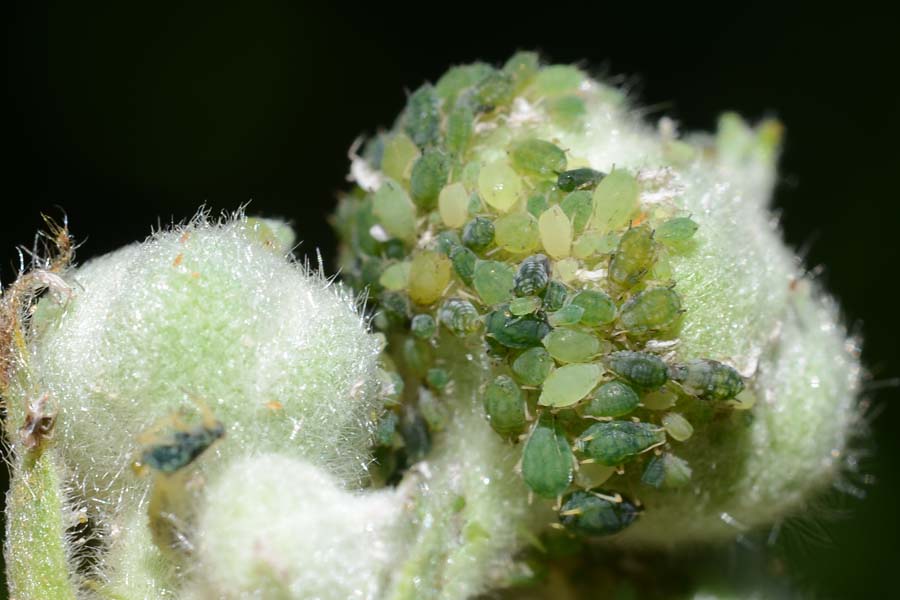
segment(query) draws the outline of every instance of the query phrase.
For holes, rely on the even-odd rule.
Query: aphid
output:
[[[440,139],[440,126],[441,116],[439,108],[439,100],[434,89],[429,83],[421,87],[409,96],[404,115],[404,129],[415,144],[421,148],[438,143]]]
[[[409,301],[405,294],[394,292],[384,292],[379,297],[379,305],[381,308],[381,314],[384,318],[388,326],[403,326],[407,321],[409,317]]]
[[[431,304],[440,299],[450,280],[451,274],[451,261],[444,255],[435,251],[422,251],[413,257],[410,267],[408,285],[409,296],[412,301],[423,306]]]
[[[572,222],[559,205],[554,205],[542,213],[538,221],[541,242],[546,253],[553,258],[558,259],[569,257],[573,236]]]
[[[432,387],[437,390],[442,390],[449,382],[449,374],[444,368],[429,368],[426,374],[426,382]]]
[[[538,223],[536,219],[526,212],[515,212],[500,217],[494,222],[495,232],[495,241],[497,246],[513,254],[522,255],[533,251],[538,247],[539,241]]]
[[[502,71],[497,70],[493,70],[480,79],[476,84],[472,92],[473,98],[478,104],[479,109],[483,111],[488,111],[492,110],[496,107],[506,105],[512,100],[513,90],[513,80],[511,75]]]
[[[592,395],[590,400],[584,408],[583,414],[592,417],[618,417],[626,415],[636,409],[640,402],[640,398],[633,388],[620,381],[614,380],[601,385]]]
[[[584,308],[573,304],[569,304],[552,313],[548,314],[548,321],[553,327],[569,325],[574,325],[580,322],[584,312]]]
[[[622,306],[620,317],[621,324],[629,333],[641,335],[656,330],[662,329],[672,324],[681,313],[681,300],[677,293],[671,288],[651,288],[638,293]]]
[[[557,98],[551,99],[547,102],[547,111],[556,123],[565,128],[570,129],[579,129],[587,113],[587,111],[584,101],[579,97],[575,95],[568,95]]]
[[[402,262],[391,265],[386,268],[378,279],[378,283],[386,289],[394,291],[402,290],[406,288],[408,284],[410,271],[410,262]]]
[[[630,229],[623,234],[616,250],[610,260],[608,275],[610,283],[624,289],[628,289],[636,285],[651,269],[656,259],[656,244],[653,238],[653,230],[645,224]]]
[[[534,77],[539,68],[539,59],[537,53],[521,51],[514,54],[504,65],[502,70],[512,77],[514,89],[519,90]]]
[[[435,249],[440,252],[448,256],[450,256],[454,248],[461,247],[462,243],[459,234],[455,231],[449,229],[438,234],[435,239]]]
[[[572,226],[575,233],[581,233],[584,229],[590,219],[592,212],[592,198],[590,192],[584,191],[576,191],[569,193],[559,204],[572,223]]]
[[[511,378],[502,375],[497,377],[485,388],[483,401],[485,413],[492,428],[498,433],[505,436],[517,435],[523,431],[526,425],[525,400],[523,393],[518,386]]]
[[[501,303],[510,299],[513,293],[515,271],[513,267],[504,262],[496,261],[480,261],[476,261],[473,277],[473,286],[484,304],[489,306]]]
[[[477,260],[477,256],[468,248],[461,246],[456,246],[450,252],[450,257],[455,271],[462,281],[467,285],[471,286]]]
[[[576,67],[568,65],[550,65],[541,69],[535,78],[534,85],[537,91],[542,95],[556,95],[576,90],[581,84],[584,79],[584,74]]]
[[[509,310],[512,315],[519,316],[534,313],[541,307],[542,303],[541,299],[536,296],[526,296],[511,300],[509,304]]]
[[[419,389],[417,407],[419,412],[427,424],[430,431],[434,432],[443,430],[446,426],[449,415],[448,407],[433,393],[428,388],[420,387]],[[433,385],[434,389],[441,389]],[[431,374],[429,371],[429,378]]]
[[[583,290],[575,295],[572,299],[570,305],[578,306],[583,309],[583,313],[580,319],[581,323],[588,326],[593,327],[605,325],[615,320],[616,308],[615,304],[610,297],[601,291],[597,290]]]
[[[597,364],[568,364],[557,369],[550,374],[545,381],[538,401],[540,405],[560,408],[573,405],[581,400],[596,386],[601,376],[601,369]]]
[[[376,427],[374,438],[377,445],[384,446],[392,446],[394,442],[397,428],[398,417],[397,413],[392,410],[388,410],[379,421]]]
[[[620,377],[642,389],[655,389],[660,387],[668,380],[667,365],[661,359],[654,355],[645,353],[629,351],[618,351],[609,355],[607,359],[607,367]]]
[[[413,163],[420,154],[419,150],[414,141],[404,133],[400,132],[389,138],[385,144],[381,168],[384,174],[395,181],[400,182],[408,178]]]
[[[465,154],[467,148],[473,132],[474,113],[471,108],[467,103],[461,103],[452,109],[447,118],[447,125],[446,146],[448,151],[452,156],[459,157]]]
[[[518,317],[508,314],[508,306],[502,306],[487,316],[485,323],[486,334],[503,346],[510,348],[528,348],[540,345],[542,340],[551,329],[546,320],[539,315],[529,315]]]
[[[55,425],[57,413],[50,407],[49,394],[45,393],[39,397],[28,403],[23,426],[18,431],[23,444],[29,451],[36,448],[45,440],[50,438]]]
[[[441,190],[447,182],[449,174],[449,163],[445,154],[439,150],[427,149],[418,159],[413,166],[410,179],[410,191],[414,202],[421,208],[428,210],[433,208]]]
[[[593,211],[591,223],[591,228],[606,232],[619,229],[627,225],[639,211],[639,186],[634,176],[622,169],[616,169],[603,178],[596,187],[592,195],[593,205]]]
[[[562,282],[551,280],[547,285],[543,298],[545,310],[552,312],[560,310],[564,304],[568,293],[568,289]]]
[[[449,298],[441,304],[438,313],[438,319],[451,333],[459,337],[464,337],[478,330],[480,323],[478,311],[471,302],[458,298]]]
[[[690,481],[692,471],[687,462],[666,452],[660,456],[654,456],[649,460],[641,477],[641,482],[658,489],[663,488],[675,488],[683,486]]]
[[[540,216],[549,206],[546,196],[541,193],[530,195],[526,203],[526,208],[527,212],[536,218]]]
[[[605,177],[605,173],[588,168],[580,168],[576,169],[560,172],[557,179],[557,185],[559,189],[568,192],[576,190],[587,190],[592,189]]]
[[[462,240],[463,244],[475,252],[481,252],[487,249],[493,241],[495,232],[494,225],[490,219],[483,217],[477,217],[469,222],[463,227]]]
[[[431,338],[435,335],[437,327],[434,318],[428,314],[419,314],[414,316],[411,322],[410,329],[413,335],[420,339],[427,339]]]
[[[386,180],[375,193],[372,200],[372,213],[384,230],[390,235],[410,243],[416,239],[416,210],[404,187],[392,180]]]
[[[563,328],[554,328],[542,341],[548,352],[558,361],[570,363],[580,363],[590,361],[600,350],[600,340],[594,335],[582,330]]]
[[[681,442],[685,441],[691,437],[693,433],[693,428],[689,421],[678,413],[671,412],[664,414],[660,422],[670,436],[677,441]]]
[[[620,465],[635,456],[665,442],[665,433],[660,427],[644,422],[622,421],[602,421],[592,425],[576,439],[575,445],[576,449],[584,453],[590,458],[603,465],[612,466]]]
[[[478,174],[478,190],[481,197],[489,205],[500,212],[506,213],[518,202],[523,191],[524,185],[521,178],[511,166],[504,160],[498,160],[482,166]]]
[[[705,359],[696,359],[684,365],[673,366],[670,370],[670,377],[681,384],[688,391],[700,397],[712,400],[729,400],[735,398],[744,388],[744,383],[740,374],[733,368],[717,361]]]
[[[534,347],[525,351],[516,358],[511,365],[513,373],[522,384],[532,386],[537,386],[542,384],[548,376],[554,365],[553,359],[545,349],[540,347]]]
[[[640,510],[635,504],[616,493],[600,490],[596,492],[582,491],[578,490],[567,497],[560,511],[560,522],[568,529],[576,533],[591,536],[606,536],[620,532],[628,526],[639,516]]]
[[[424,459],[427,455],[431,448],[431,437],[427,422],[419,412],[413,409],[408,409],[400,421],[400,432],[403,442],[406,458],[407,465],[411,465]]]
[[[509,153],[511,164],[519,171],[547,178],[555,176],[559,172],[564,171],[567,163],[565,153],[556,145],[546,141],[532,138],[516,142],[510,146]]]
[[[542,254],[537,254],[524,259],[520,264],[516,273],[514,281],[514,291],[517,296],[523,296],[538,295],[544,292],[550,280],[550,265],[546,256]]]
[[[571,483],[573,474],[573,457],[571,448],[563,433],[550,416],[542,416],[536,424],[524,446],[521,466],[523,479],[528,486],[535,494],[547,498],[555,498],[561,495]]]
[[[402,355],[405,366],[413,373],[419,377],[424,377],[432,362],[432,354],[430,345],[426,342],[410,337],[404,339],[402,346]]]
[[[699,227],[699,225],[691,219],[687,217],[677,217],[666,221],[659,226],[656,231],[656,237],[661,243],[672,246],[677,247],[685,243],[692,237]]]
[[[180,470],[192,463],[216,441],[225,435],[224,425],[210,415],[206,415],[203,422],[192,427],[187,427],[176,420],[176,430],[166,439],[147,445],[142,452],[140,462],[161,473],[170,474]]]

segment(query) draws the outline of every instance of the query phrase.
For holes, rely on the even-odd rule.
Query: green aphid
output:
[[[417,407],[419,412],[422,416],[427,424],[430,431],[434,432],[443,430],[447,424],[450,414],[447,405],[438,397],[428,389],[424,388],[419,388]],[[446,381],[439,387],[431,383],[430,379],[425,379],[437,390],[446,385]]]
[[[469,203],[468,201],[467,211],[470,216],[476,216],[480,213],[484,212],[484,206],[482,201],[480,197],[477,192],[472,192],[469,197]],[[477,186],[477,183],[474,183],[473,186]],[[475,177],[477,178],[478,174],[476,173]]]
[[[450,256],[453,249],[462,245],[461,239],[458,233],[454,230],[445,230],[438,234],[435,239],[435,249],[444,254]]]
[[[493,71],[493,67],[485,63],[476,62],[471,64],[455,66],[447,70],[435,84],[435,92],[444,102],[445,107],[454,106],[458,95],[464,90],[474,85]]]
[[[382,417],[377,424],[375,432],[375,440],[377,445],[382,446],[391,446],[393,445],[399,419],[397,413],[392,410],[388,410]]]
[[[521,466],[523,479],[530,489],[537,495],[552,499],[561,496],[570,485],[573,475],[573,457],[571,448],[564,434],[548,416],[544,416],[537,422],[524,446]]]
[[[581,233],[587,224],[592,214],[592,196],[590,192],[579,190],[570,193],[563,199],[560,205],[564,212],[570,219],[575,233]]]
[[[639,283],[650,270],[655,262],[657,251],[653,230],[645,224],[630,229],[622,235],[617,248],[610,261],[608,276],[609,281],[618,288],[628,289]]]
[[[472,99],[480,111],[488,112],[498,107],[506,105],[510,103],[515,93],[513,77],[511,75],[499,70],[493,70],[479,81],[472,90]]]
[[[691,477],[692,471],[687,462],[673,455],[667,453],[660,456],[654,456],[648,461],[641,478],[641,482],[657,489],[666,488],[678,488],[689,482]]]
[[[536,250],[540,243],[538,221],[532,216],[526,212],[516,212],[500,216],[495,222],[495,241],[497,246],[512,254],[519,255],[527,254]]]
[[[382,244],[382,254],[385,259],[402,260],[407,256],[407,252],[405,244],[400,239],[392,238]]]
[[[540,66],[540,61],[536,52],[521,51],[516,53],[506,61],[502,69],[506,73],[512,77],[512,83],[514,91],[518,92],[533,78],[538,71]]]
[[[442,390],[449,382],[449,374],[446,369],[436,367],[428,369],[426,376],[426,381],[428,385],[437,390]]]
[[[142,451],[141,462],[162,473],[171,474],[187,466],[195,460],[217,440],[225,435],[225,427],[219,420],[214,420],[209,423],[202,423],[184,430],[174,431],[167,441],[153,444]]]
[[[699,227],[698,223],[687,217],[678,217],[667,220],[658,227],[656,231],[656,239],[664,244],[677,247],[691,239]]]
[[[537,218],[547,210],[549,206],[546,196],[541,193],[537,193],[530,196],[529,197],[526,203],[526,208],[528,213]]]
[[[605,177],[605,173],[589,168],[579,168],[558,173],[557,184],[558,188],[569,193],[576,190],[591,190]]]
[[[545,349],[540,347],[534,347],[523,352],[512,362],[512,370],[517,379],[524,385],[533,386],[539,386],[544,382],[555,364],[553,359]]]
[[[614,380],[601,385],[592,395],[583,411],[583,415],[597,418],[616,417],[624,416],[634,411],[640,403],[640,397],[634,389],[623,382]]]
[[[607,366],[613,373],[639,388],[647,390],[657,389],[667,382],[668,376],[667,364],[657,356],[647,353],[628,351],[620,351],[610,354],[607,358]]]
[[[511,163],[516,170],[546,178],[555,177],[557,172],[564,171],[567,163],[564,151],[554,144],[546,141],[532,138],[520,141],[510,145],[509,154]]]
[[[473,133],[474,114],[471,108],[466,104],[460,104],[453,109],[449,114],[447,120],[446,149],[451,155],[458,158],[464,156],[467,149]]]
[[[384,292],[378,297],[378,302],[381,312],[390,327],[402,327],[408,322],[410,310],[410,306],[408,297],[405,293],[391,292]]]
[[[431,347],[425,342],[408,336],[404,341],[402,347],[402,352],[404,363],[409,371],[419,377],[425,376],[432,363],[432,356]]]
[[[386,180],[376,192],[373,197],[372,213],[384,230],[392,236],[408,242],[413,242],[416,238],[416,208],[406,191],[400,184],[392,180]]]
[[[564,304],[568,294],[568,289],[562,282],[551,280],[547,285],[543,298],[545,310],[550,312],[560,310]]]
[[[569,304],[547,315],[549,323],[554,327],[573,325],[580,323],[585,311],[583,307],[573,304]]]
[[[664,430],[652,424],[642,422],[624,421],[602,421],[592,425],[580,436],[576,439],[575,447],[596,462],[608,466],[617,466],[648,450],[665,442],[666,437]]]
[[[576,329],[556,327],[541,341],[552,357],[559,361],[569,363],[581,363],[590,361],[600,350],[600,340],[593,334]]]
[[[505,436],[518,435],[524,431],[526,424],[526,404],[524,395],[518,385],[509,377],[502,375],[497,377],[485,387],[483,404],[487,418],[492,428],[498,433]]]
[[[408,99],[404,115],[404,130],[418,147],[422,148],[440,143],[440,129],[441,117],[439,107],[439,99],[433,87],[429,84],[425,84],[413,93]]]
[[[423,153],[413,165],[410,181],[410,190],[414,203],[419,207],[425,210],[432,210],[436,205],[436,201],[441,190],[447,182],[449,174],[449,162],[446,155],[439,150],[427,149]]]
[[[370,288],[370,293],[380,291],[383,287],[379,281],[385,268],[385,262],[379,259],[369,259],[361,261],[359,275],[362,280],[363,284]]]
[[[635,504],[616,493],[600,490],[596,492],[578,490],[567,497],[559,513],[561,524],[567,529],[575,533],[587,536],[596,537],[612,535],[621,531],[631,524],[640,514],[640,510]]]
[[[541,307],[542,303],[541,298],[534,296],[526,296],[512,299],[509,304],[509,310],[512,315],[519,316],[534,313]]]
[[[481,324],[478,311],[471,302],[458,298],[448,298],[441,305],[438,311],[438,320],[454,335],[458,337],[464,337],[475,332],[480,328]]]
[[[562,408],[576,404],[589,394],[599,381],[602,373],[601,369],[598,365],[590,363],[586,364],[576,364],[564,365],[551,373],[545,381],[538,400],[538,404],[555,408]]]
[[[717,361],[705,359],[697,359],[683,365],[674,366],[670,371],[670,375],[673,380],[677,381],[689,392],[705,399],[723,401],[735,398],[744,388],[744,381],[740,374],[733,368]]]
[[[423,340],[432,338],[435,335],[437,328],[436,322],[432,316],[428,314],[419,314],[414,316],[411,322],[410,329],[411,333],[416,337]]]
[[[541,345],[541,341],[549,332],[551,328],[547,321],[538,314],[518,317],[508,313],[508,306],[501,306],[487,316],[485,323],[486,335],[493,339],[501,345],[507,348],[518,348],[523,349]]]
[[[597,290],[584,290],[577,293],[571,300],[570,306],[577,306],[583,308],[583,313],[580,320],[582,324],[593,327],[609,324],[615,319],[616,313],[616,308],[615,304],[610,297],[601,291]]]
[[[587,113],[587,109],[585,103],[580,97],[573,95],[568,95],[552,99],[546,103],[547,110],[552,119],[561,126],[568,129],[575,129],[581,126]]]
[[[550,280],[550,264],[548,258],[542,254],[536,254],[525,259],[521,262],[516,273],[514,281],[514,291],[517,296],[526,296],[542,294],[547,287]]]
[[[549,65],[540,70],[535,79],[535,84],[536,92],[541,95],[556,95],[570,92],[578,89],[585,77],[584,73],[576,67],[568,65]]]
[[[621,325],[630,333],[640,335],[653,331],[662,329],[672,324],[681,313],[681,301],[679,296],[672,288],[651,288],[638,293],[623,305],[620,314]]]
[[[450,258],[455,272],[466,285],[471,286],[473,281],[475,266],[478,260],[474,252],[463,246],[455,246],[450,252]]]
[[[515,272],[513,267],[504,262],[496,261],[486,261],[478,260],[475,266],[472,285],[484,304],[489,306],[508,301],[513,295]]]
[[[463,229],[462,238],[463,244],[475,252],[482,252],[490,246],[494,238],[494,225],[490,219],[483,217],[476,217],[465,225]]]

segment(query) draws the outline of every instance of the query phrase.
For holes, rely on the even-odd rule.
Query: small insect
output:
[[[511,145],[509,149],[509,156],[513,167],[520,171],[537,175],[541,177],[551,177],[566,169],[567,161],[564,151],[554,144],[546,141],[532,138],[520,141]]]
[[[593,209],[593,201],[591,193],[587,191],[575,191],[570,193],[561,201],[560,205],[564,212],[570,219],[575,233],[581,233],[584,229],[590,219]]]
[[[605,173],[588,168],[579,168],[566,171],[560,172],[557,178],[557,185],[560,190],[570,192],[576,190],[587,190],[592,189],[605,177]]]
[[[568,289],[562,282],[551,280],[547,285],[543,298],[545,310],[551,312],[560,310],[565,303],[568,293]]]
[[[419,377],[425,377],[432,363],[432,355],[431,346],[426,342],[412,337],[408,337],[402,342],[401,352],[405,366],[414,374]]]
[[[509,304],[509,310],[513,315],[518,316],[534,313],[541,307],[542,303],[541,299],[536,296],[526,296],[511,300]]]
[[[450,252],[450,256],[454,270],[461,280],[468,286],[472,285],[475,267],[477,261],[477,257],[474,252],[468,248],[461,246],[454,246]]]
[[[617,466],[642,453],[665,442],[665,434],[662,429],[649,423],[628,421],[610,421],[596,423],[587,429],[581,436],[576,439],[575,446],[576,450],[583,452],[591,459],[606,466]]]
[[[547,315],[549,322],[553,327],[579,324],[585,312],[583,307],[573,304],[569,304]]]
[[[472,284],[484,304],[489,306],[501,303],[510,299],[513,292],[515,273],[514,268],[504,262],[488,260],[484,261],[480,260],[476,262]]]
[[[436,250],[450,257],[453,249],[462,245],[461,239],[458,233],[453,230],[444,230],[435,237],[435,246]]]
[[[686,461],[669,453],[665,453],[660,456],[654,456],[649,460],[641,477],[641,482],[655,488],[677,488],[689,483],[692,474],[692,470]]]
[[[601,376],[601,369],[597,364],[571,364],[560,367],[551,373],[545,381],[538,401],[539,405],[560,408],[573,405],[586,397],[597,384]]]
[[[441,116],[439,108],[439,99],[432,85],[427,84],[422,86],[409,96],[403,117],[404,127],[406,132],[416,145],[422,148],[438,142],[440,138],[440,132]]]
[[[550,332],[550,326],[545,319],[538,314],[528,315],[517,317],[508,313],[507,306],[502,306],[488,315],[485,322],[486,333],[498,343],[508,348],[528,348],[541,345],[541,340]]]
[[[549,261],[545,255],[541,254],[536,254],[525,259],[521,262],[516,273],[514,281],[514,290],[517,296],[526,296],[542,294],[546,290],[550,280],[550,266]]]
[[[436,367],[428,369],[426,376],[426,382],[433,388],[437,390],[441,390],[445,388],[449,382],[450,379],[449,374],[445,369]]]
[[[443,152],[433,149],[426,149],[413,165],[410,180],[410,191],[413,201],[421,208],[427,210],[434,208],[436,201],[441,190],[447,182],[449,174],[449,161]]]
[[[443,302],[438,311],[438,320],[454,335],[460,337],[466,336],[478,330],[481,325],[478,312],[472,303],[466,300],[458,298],[449,298]]]
[[[620,351],[610,354],[607,360],[607,367],[620,377],[642,389],[655,389],[661,387],[668,380],[668,367],[660,358],[651,354],[628,351]]]
[[[525,351],[516,358],[512,364],[512,370],[517,379],[524,385],[535,386],[541,385],[545,380],[554,366],[554,362],[552,358],[544,348],[538,347],[534,347]]]
[[[735,398],[744,388],[744,381],[740,374],[733,368],[717,361],[705,359],[696,359],[684,365],[673,366],[670,370],[670,377],[681,384],[688,391],[702,398],[721,401]]]
[[[567,497],[559,513],[560,523],[571,531],[588,536],[606,536],[620,532],[632,523],[640,515],[640,510],[636,504],[616,493],[599,490],[597,492],[589,491],[576,491]]]
[[[661,423],[670,437],[680,442],[685,441],[691,437],[693,433],[693,425],[679,413],[672,412],[668,412],[661,418]]]
[[[523,431],[526,426],[525,399],[520,387],[510,378],[502,375],[495,378],[485,389],[483,405],[488,420],[492,428],[498,433],[505,436],[517,435]]]
[[[23,445],[29,450],[34,450],[43,442],[51,437],[56,420],[57,413],[50,405],[49,393],[45,393],[29,403],[26,410],[25,421],[19,432]]]
[[[452,156],[461,156],[467,148],[473,132],[474,113],[468,104],[461,103],[451,110],[447,118],[447,128],[446,145],[448,150]]]
[[[595,290],[584,290],[577,293],[571,300],[571,305],[579,306],[584,309],[580,322],[585,325],[592,327],[604,325],[610,323],[615,319],[616,313],[616,306],[610,297],[601,291]]]
[[[433,317],[428,314],[416,314],[411,321],[410,329],[411,333],[416,337],[423,340],[432,338],[436,332],[437,325]]]
[[[495,230],[495,241],[497,246],[515,255],[521,255],[531,253],[538,247],[539,239],[538,222],[534,217],[525,212],[514,212],[500,217],[494,222]]]
[[[173,418],[175,430],[169,435],[161,440],[146,445],[141,454],[140,462],[156,471],[166,474],[172,474],[182,469],[192,463],[216,441],[225,435],[224,425],[207,412],[202,423],[192,426],[187,426],[177,418]]]
[[[640,402],[640,398],[633,388],[620,381],[614,380],[601,385],[592,395],[583,412],[584,415],[597,418],[610,417],[618,417],[626,415],[636,409]]]
[[[523,479],[530,489],[539,496],[552,499],[561,496],[572,482],[574,457],[566,437],[550,416],[542,416],[533,428],[524,446],[521,466]]]
[[[662,329],[672,324],[681,313],[681,299],[673,289],[666,287],[658,287],[645,290],[637,294],[622,306],[620,318],[623,327],[630,333],[641,335],[656,330]]]
[[[600,340],[593,334],[583,330],[560,327],[554,329],[541,341],[553,358],[565,363],[578,363],[590,361],[599,352],[601,345]]]
[[[493,223],[490,219],[483,217],[476,217],[464,226],[462,234],[462,241],[465,246],[476,252],[482,252],[490,246],[494,238],[495,230]]]
[[[630,229],[623,234],[616,249],[610,260],[608,275],[609,282],[622,289],[628,289],[636,285],[651,269],[656,259],[656,243],[653,238],[653,230],[645,224]]]
[[[687,217],[677,217],[666,221],[659,226],[656,231],[656,238],[661,242],[667,245],[678,247],[686,242],[692,237],[699,227],[699,225],[691,219]]]

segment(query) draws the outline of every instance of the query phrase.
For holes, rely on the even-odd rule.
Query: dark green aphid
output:
[[[431,436],[429,432],[428,424],[421,414],[414,410],[410,409],[406,413],[400,423],[400,433],[403,440],[407,465],[411,465],[424,459],[427,455],[431,448]]]
[[[620,317],[621,324],[631,334],[642,334],[667,327],[675,321],[681,312],[681,300],[677,293],[671,288],[651,288],[638,293],[622,306]]]
[[[641,482],[658,489],[663,488],[675,488],[683,486],[690,481],[692,471],[687,462],[671,454],[666,453],[660,456],[653,456],[647,464],[641,478]]]
[[[572,480],[573,472],[573,457],[571,448],[564,434],[557,426],[550,417],[544,416],[537,422],[524,446],[522,462],[522,475],[525,482],[534,493],[545,498],[556,498],[565,492]]]
[[[471,108],[466,104],[460,104],[453,109],[450,113],[447,120],[447,125],[446,146],[449,153],[453,156],[459,158],[464,155],[472,135],[473,130],[474,114]]]
[[[427,370],[426,378],[426,382],[432,387],[437,390],[442,390],[449,382],[449,374],[444,368],[431,368]]]
[[[518,386],[511,378],[502,375],[495,378],[486,388],[484,392],[484,409],[491,427],[498,433],[505,436],[510,435],[516,435],[524,431],[526,423],[526,408],[524,395]]]
[[[543,305],[546,311],[552,312],[560,310],[564,305],[568,292],[568,290],[564,284],[558,281],[550,281],[544,294],[543,299]]]
[[[407,255],[406,247],[402,240],[392,238],[383,243],[383,256],[387,259],[400,260],[404,259]]]
[[[472,286],[477,257],[471,250],[463,246],[455,246],[450,252],[450,256],[455,272],[466,285]]]
[[[624,289],[630,288],[637,284],[651,270],[656,258],[656,243],[653,238],[653,230],[645,224],[630,229],[623,234],[616,249],[610,261],[608,276],[609,281],[614,285]]]
[[[641,482],[657,489],[662,488],[665,478],[665,466],[661,456],[654,456],[648,461],[641,478]]]
[[[143,451],[141,461],[153,469],[167,474],[175,472],[187,466],[195,460],[217,440],[224,436],[225,430],[222,422],[216,421],[209,425],[203,424],[193,427],[186,431],[175,431],[168,442],[154,444]]]
[[[449,162],[443,152],[428,148],[414,163],[410,180],[410,191],[412,198],[416,205],[425,210],[430,210],[435,207],[437,198],[441,190],[447,182],[449,174]]]
[[[560,511],[560,522],[572,532],[588,536],[606,536],[620,532],[633,522],[638,516],[640,511],[636,505],[614,492],[599,490],[598,493],[586,491],[575,491],[567,498]]]
[[[564,151],[556,145],[546,141],[533,138],[514,143],[509,150],[511,164],[518,171],[545,177],[552,177],[558,172],[564,170],[567,163]]]
[[[512,99],[514,93],[512,76],[499,70],[493,70],[479,81],[474,87],[472,91],[472,100],[474,100],[479,110],[484,111],[490,111],[497,107],[508,104]]]
[[[571,220],[573,229],[576,234],[581,233],[587,224],[592,214],[593,208],[593,203],[592,194],[587,191],[575,191],[568,194],[562,201],[560,205],[564,212]]]
[[[375,440],[378,446],[389,446],[393,445],[394,437],[397,429],[398,417],[397,413],[392,410],[388,410],[379,421],[375,433]]]
[[[421,148],[436,144],[440,141],[440,119],[439,100],[434,88],[427,83],[414,92],[408,99],[404,117],[404,129],[415,144]]]
[[[409,318],[410,307],[407,295],[395,292],[383,292],[379,297],[379,304],[381,308],[381,313],[384,317],[388,325],[394,327],[403,327]]]
[[[507,306],[502,306],[487,316],[485,325],[487,334],[500,344],[508,348],[528,348],[541,345],[541,341],[552,329],[545,319],[538,315],[514,316],[508,313]]]
[[[663,429],[649,423],[628,421],[609,421],[596,423],[587,429],[576,441],[576,449],[585,453],[588,457],[601,464],[608,466],[616,466],[651,448],[664,442],[666,438]]]
[[[620,381],[611,381],[602,385],[593,393],[583,411],[583,415],[594,417],[620,417],[628,414],[637,408],[640,402],[640,398],[633,388]]]
[[[592,327],[608,324],[614,320],[616,315],[616,307],[611,298],[601,291],[595,290],[583,290],[575,295],[572,299],[570,305],[579,306],[584,310],[580,320],[582,324]]]
[[[463,227],[462,240],[464,245],[476,252],[481,252],[487,249],[490,245],[494,238],[494,225],[490,219],[483,217],[477,217],[469,222]]]
[[[550,280],[550,266],[548,258],[542,254],[537,254],[524,259],[520,264],[514,280],[514,291],[517,296],[523,296],[538,295],[544,292]]]
[[[534,194],[529,197],[526,204],[527,211],[536,218],[539,218],[549,207],[547,199],[544,194],[538,193],[539,194]]]
[[[656,231],[656,237],[661,243],[676,247],[688,241],[692,237],[699,227],[698,223],[687,217],[677,217],[666,221],[659,226]]]
[[[420,377],[424,377],[432,361],[432,354],[430,346],[425,342],[416,339],[412,337],[408,337],[403,341],[402,351],[404,363],[411,372]]]
[[[513,373],[522,384],[530,386],[539,386],[544,382],[555,364],[553,359],[547,351],[541,347],[533,347],[525,351],[521,354],[513,361],[512,366]]]
[[[449,298],[443,302],[438,311],[438,318],[443,325],[453,334],[459,337],[464,337],[478,330],[480,326],[479,315],[477,310],[472,303],[466,300],[458,298]]]
[[[548,322],[554,327],[579,324],[585,312],[583,307],[573,304],[569,304],[556,311],[548,314]]]
[[[453,249],[462,245],[462,243],[458,233],[454,230],[445,230],[437,235],[435,239],[436,243],[436,249],[443,254],[450,256]]]
[[[588,168],[579,168],[559,173],[557,180],[557,185],[559,189],[569,192],[576,190],[588,190],[592,189],[605,177],[605,173]]]
[[[660,387],[668,380],[667,365],[660,358],[652,354],[629,351],[619,351],[609,355],[607,359],[607,367],[620,377],[642,389],[655,389]]]
[[[410,329],[414,336],[420,339],[428,339],[433,337],[436,332],[437,327],[434,318],[428,314],[417,314],[411,321]]]
[[[688,391],[700,397],[712,400],[729,400],[735,398],[744,388],[743,378],[736,370],[729,366],[716,361],[705,359],[697,359],[686,364],[673,367],[670,371],[670,376],[681,384]]]

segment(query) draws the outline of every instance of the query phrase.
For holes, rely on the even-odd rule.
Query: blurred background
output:
[[[825,598],[892,595],[900,561],[899,460],[900,331],[896,297],[900,219],[900,95],[897,90],[900,44],[891,20],[855,5],[837,14],[779,5],[687,12],[641,6],[629,11],[579,3],[547,4],[543,10],[431,3],[403,10],[368,2],[365,7],[259,2],[221,6],[115,3],[111,6],[44,2],[5,7],[7,62],[0,217],[0,265],[4,285],[14,277],[17,245],[30,245],[43,213],[67,215],[83,261],[149,235],[151,228],[188,218],[204,203],[215,213],[249,203],[248,212],[291,219],[303,243],[298,252],[314,258],[317,247],[331,266],[336,241],[327,221],[348,169],[347,150],[356,137],[390,125],[405,103],[405,92],[439,76],[449,65],[478,59],[501,62],[517,49],[536,49],[552,62],[579,62],[590,71],[626,85],[651,119],[670,114],[685,129],[712,129],[719,112],[733,109],[752,120],[775,115],[785,123],[787,135],[774,205],[788,241],[811,267],[823,266],[820,280],[839,299],[849,328],[862,336],[864,361],[872,376],[867,395],[873,402],[872,456],[862,467],[873,480],[864,499],[838,498],[840,510],[819,514],[776,550],[787,574],[812,596]]]

